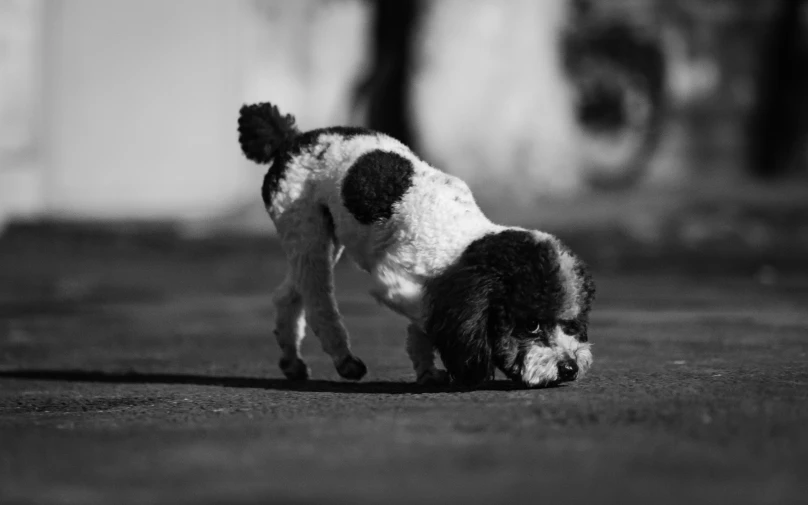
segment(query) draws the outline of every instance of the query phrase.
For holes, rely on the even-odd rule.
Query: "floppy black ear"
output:
[[[481,269],[467,266],[451,268],[426,284],[427,315],[425,327],[427,334],[431,336],[446,368],[453,380],[466,386],[474,386],[493,376],[492,351],[489,330],[490,305],[493,284]]]
[[[575,274],[580,278],[581,289],[579,295],[579,301],[581,308],[582,317],[587,318],[596,295],[596,286],[587,264],[577,258],[574,269]]]
[[[577,301],[580,307],[580,311],[577,320],[577,338],[582,342],[588,342],[588,337],[589,315],[592,304],[595,298],[596,288],[595,283],[588,267],[580,258],[576,258],[574,269],[574,273],[579,278],[580,288]]]

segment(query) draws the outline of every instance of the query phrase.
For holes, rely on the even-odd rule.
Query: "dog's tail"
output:
[[[291,115],[282,115],[276,106],[265,102],[241,106],[238,124],[239,142],[244,155],[249,159],[260,164],[268,163],[273,159],[274,155],[292,140],[301,133],[295,124],[295,118]]]

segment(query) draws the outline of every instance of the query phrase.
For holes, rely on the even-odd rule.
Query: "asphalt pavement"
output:
[[[593,246],[582,255],[592,257],[599,290],[590,332],[595,359],[591,374],[580,382],[550,389],[524,390],[500,378],[473,392],[415,387],[404,349],[405,321],[371,301],[365,275],[343,262],[337,270],[338,298],[358,356],[370,367],[362,383],[342,382],[312,336],[305,341],[304,352],[314,374],[311,382],[286,382],[276,366],[279,354],[271,335],[273,311],[269,295],[284,271],[282,254],[271,237],[183,241],[166,233],[77,235],[38,231],[12,233],[0,240],[0,500],[1,504],[256,503],[695,503],[770,504],[803,503],[808,493],[808,273],[799,256],[781,261],[717,254],[708,259],[682,249],[622,255]]]

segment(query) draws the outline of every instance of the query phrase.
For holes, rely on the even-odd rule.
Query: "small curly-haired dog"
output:
[[[299,353],[307,322],[344,379],[359,380],[367,373],[366,365],[351,352],[348,335],[334,295],[333,268],[343,250],[363,270],[373,275],[372,297],[410,320],[406,347],[419,384],[439,384],[451,381],[472,387],[493,376],[497,367],[513,380],[528,386],[544,386],[574,380],[587,372],[593,360],[587,336],[588,317],[595,288],[586,266],[550,233],[493,224],[477,206],[469,188],[462,180],[431,167],[400,142],[381,133],[357,127],[336,127],[300,132],[292,115],[282,115],[275,106],[265,102],[241,107],[238,138],[245,156],[256,163],[270,165],[262,187],[263,199],[288,259],[289,273],[272,298],[277,311],[275,335],[282,351],[280,367],[288,379],[307,379],[310,371]],[[434,350],[438,351],[446,371],[435,368]]]

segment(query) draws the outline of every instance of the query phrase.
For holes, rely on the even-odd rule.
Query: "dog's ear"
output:
[[[582,312],[587,315],[590,311],[591,307],[596,295],[596,286],[594,280],[586,263],[579,259],[577,259],[575,267],[575,273],[581,278],[581,300]]]
[[[482,269],[468,266],[456,266],[448,270],[438,277],[427,283],[426,287],[427,313],[425,329],[432,339],[446,368],[453,380],[465,386],[476,386],[493,375],[492,343],[489,337],[489,327],[490,307],[493,284],[491,277]]]
[[[582,342],[588,342],[589,313],[596,294],[596,286],[588,267],[584,262],[578,259],[575,266],[575,274],[579,277],[580,287],[579,296],[580,312],[578,318],[579,327],[577,337]]]

